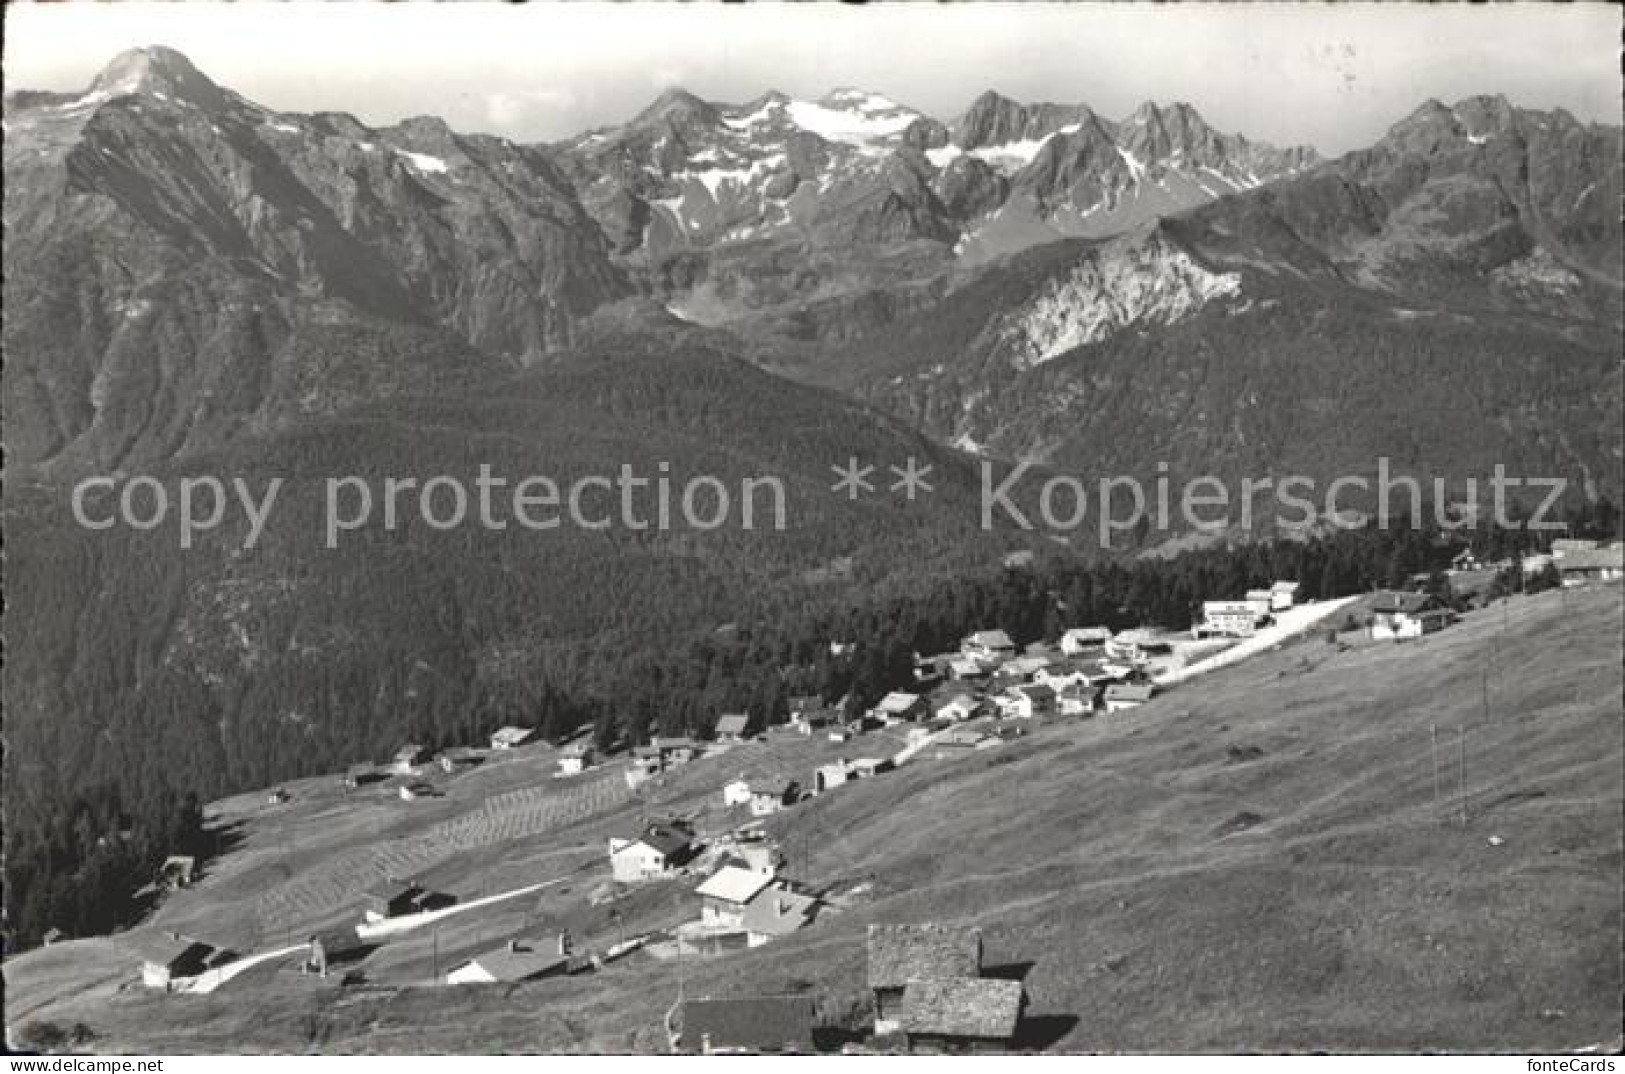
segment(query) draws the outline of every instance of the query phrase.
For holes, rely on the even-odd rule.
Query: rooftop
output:
[[[714,874],[696,889],[697,894],[743,905],[748,902],[770,883],[772,878],[766,874],[732,866],[726,866]]]
[[[975,977],[980,971],[982,942],[980,929],[974,927],[936,924],[899,924],[895,925],[869,925],[867,941],[869,984],[871,988],[901,988],[914,978]]]
[[[1017,981],[960,977],[916,979],[907,984],[903,999],[902,1027],[906,1033],[931,1034],[976,1038],[1007,1039],[1014,1035],[1020,1016],[1023,998],[1023,985]]]
[[[744,927],[749,932],[775,937],[793,933],[808,923],[818,901],[811,896],[777,887],[763,889],[747,904],[743,920]]]
[[[681,1033],[678,1051],[689,1054],[699,1054],[707,1044],[714,1050],[788,1051],[811,1052],[814,1010],[812,998],[803,996],[758,996],[749,998],[688,1000],[683,1004],[680,1014]]]
[[[729,714],[721,716],[717,721],[714,730],[717,737],[730,736],[741,736],[745,733],[749,723],[749,716],[745,714]]]
[[[1430,594],[1413,592],[1384,591],[1377,594],[1372,605],[1373,611],[1380,614],[1414,614],[1436,604],[1436,598]]]
[[[559,953],[560,941],[555,937],[550,939],[520,939],[479,955],[464,964],[476,964],[497,981],[519,981],[568,965],[569,957]]]

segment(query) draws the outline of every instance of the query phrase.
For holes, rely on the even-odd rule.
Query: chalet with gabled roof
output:
[[[869,925],[867,936],[868,984],[874,995],[876,1016],[875,1032],[880,1035],[896,1032],[903,1024],[905,991],[911,980],[980,977],[983,939],[976,927],[934,924]]]
[[[969,1054],[1007,1051],[1015,1035],[1024,1004],[1024,989],[1020,981],[963,977],[911,979],[904,988],[901,1024],[911,1054]]]
[[[1377,594],[1371,606],[1373,618],[1370,629],[1372,638],[1382,640],[1397,640],[1415,638],[1443,629],[1455,620],[1455,615],[1439,598],[1431,594],[1414,592],[1382,591]]]

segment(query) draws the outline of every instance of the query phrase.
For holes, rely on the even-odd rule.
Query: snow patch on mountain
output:
[[[1099,342],[1136,323],[1167,325],[1185,319],[1213,301],[1241,294],[1240,274],[1211,272],[1183,251],[1154,240],[1144,244],[1117,244],[1092,251],[1065,276],[1052,280],[1027,304],[1005,317],[998,331],[1018,368],[1030,368],[1086,344]]]
[[[863,147],[898,135],[917,118],[918,114],[885,102],[886,108],[856,107],[830,107],[823,103],[792,100],[782,107],[796,126],[830,141]]]
[[[449,165],[444,159],[426,154],[397,149],[396,152],[418,170],[426,173],[441,174],[449,171]]]

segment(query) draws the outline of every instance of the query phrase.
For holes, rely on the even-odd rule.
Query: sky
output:
[[[1107,117],[1124,118],[1143,100],[1191,102],[1216,127],[1278,144],[1309,144],[1330,155],[1365,146],[1430,97],[1449,103],[1474,94],[1503,94],[1524,108],[1565,108],[1582,120],[1621,123],[1620,7],[1599,3],[1510,3],[1473,7],[1412,4],[874,4],[569,4],[285,3],[185,4],[7,3],[4,54],[6,88],[81,90],[112,56],[129,47],[162,43],[186,53],[209,77],[264,105],[284,111],[347,111],[376,126],[418,114],[438,114],[459,130],[495,133],[522,141],[552,140],[630,118],[662,90],[678,85],[712,101],[745,102],[770,89],[812,98],[840,86],[860,86],[949,121],[987,88],[1021,100],[1086,103]]]

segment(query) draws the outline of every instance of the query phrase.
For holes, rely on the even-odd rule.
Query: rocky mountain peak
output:
[[[631,125],[638,126],[661,123],[716,125],[722,121],[718,108],[681,87],[673,87],[664,91],[646,108],[634,118]]]
[[[90,88],[90,93],[110,97],[136,94],[181,100],[204,107],[216,107],[229,101],[226,92],[206,76],[183,54],[171,48],[154,45],[127,50],[115,57],[97,76]]]

